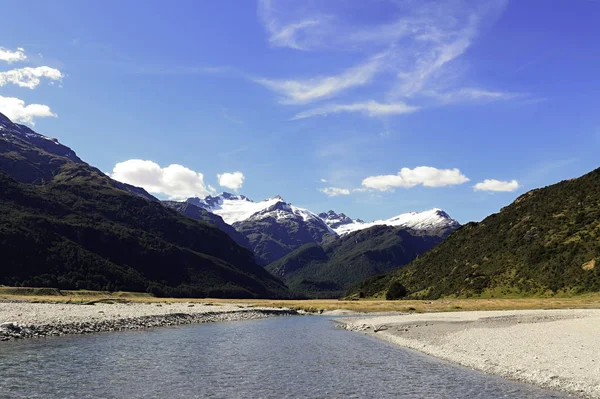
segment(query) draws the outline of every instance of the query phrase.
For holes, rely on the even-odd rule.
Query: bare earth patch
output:
[[[594,269],[596,264],[596,260],[594,259],[591,260],[591,261],[584,263],[582,267],[584,271],[585,270],[592,270]]]

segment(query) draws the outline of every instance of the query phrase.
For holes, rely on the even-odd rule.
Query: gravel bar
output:
[[[148,304],[138,303],[96,303],[88,305],[14,302],[0,302],[0,341],[15,339],[104,332],[142,329],[187,324],[259,319],[267,317],[297,315],[296,311],[284,308],[251,307],[247,305],[228,304],[218,305],[191,303],[175,303],[171,304],[161,303]]]
[[[478,311],[414,314],[346,319],[339,319],[348,330],[362,332],[401,346],[409,348],[480,371],[565,392],[587,398],[600,398],[600,310],[567,310]]]

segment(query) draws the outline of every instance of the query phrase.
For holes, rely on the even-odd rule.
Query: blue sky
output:
[[[332,209],[363,220],[387,218],[400,213],[440,207],[461,222],[479,220],[506,205],[525,191],[583,174],[599,166],[600,132],[600,49],[598,45],[600,2],[591,0],[459,1],[332,0],[328,1],[179,1],[174,4],[155,1],[3,1],[3,33],[0,39],[0,112],[72,147],[83,159],[119,179],[145,187],[165,199],[235,190],[257,200],[280,194],[288,201],[316,212]]]

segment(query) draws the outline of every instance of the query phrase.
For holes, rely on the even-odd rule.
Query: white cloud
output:
[[[41,83],[41,78],[46,78],[55,81],[60,81],[65,76],[57,69],[46,66],[32,68],[33,67],[28,67],[1,72],[0,73],[0,87],[4,86],[9,83],[11,83],[26,88],[33,89]]]
[[[505,181],[501,181],[493,179],[486,179],[482,182],[477,183],[473,187],[475,191],[482,191],[505,192],[512,192],[517,190],[520,186],[517,180]]]
[[[0,96],[0,112],[14,122],[19,123],[25,123],[33,126],[35,125],[34,118],[51,117],[57,117],[57,115],[51,111],[50,106],[39,104],[33,104],[25,105],[24,101],[20,99],[12,97],[6,97]]]
[[[396,175],[387,175],[371,176],[366,178],[361,182],[364,188],[382,191],[387,191],[397,187],[411,188],[418,185],[422,185],[426,187],[439,187],[462,184],[470,180],[456,168],[452,169],[439,169],[427,166],[420,166],[413,169],[407,168],[402,168]]]
[[[23,61],[27,59],[27,57],[25,54],[25,50],[22,48],[17,48],[17,50],[16,51],[12,51],[3,47],[0,47],[0,61],[4,61],[10,63],[14,62]]]
[[[331,187],[325,187],[327,188],[322,188],[318,190],[330,197],[333,197],[343,195],[349,195],[350,193],[350,189]]]
[[[173,164],[163,168],[154,162],[148,160],[133,159],[117,163],[113,169],[111,176],[115,180],[143,188],[152,193],[165,195],[172,199],[185,199],[191,197],[203,197],[215,193],[213,188],[205,184],[203,174],[192,170],[181,165]]]
[[[294,120],[307,118],[317,116],[325,116],[331,114],[346,112],[359,112],[369,116],[375,116],[394,115],[411,113],[417,111],[419,107],[410,106],[402,102],[390,103],[381,103],[371,100],[363,103],[345,104],[332,104],[298,113],[292,119]]]
[[[233,190],[236,192],[241,188],[245,179],[244,174],[240,171],[235,171],[237,172],[229,173],[217,174],[218,181],[220,186]]]
[[[320,181],[322,183],[327,183],[327,180],[323,178],[321,178]]]
[[[256,79],[255,81],[276,92],[283,95],[282,103],[291,104],[303,104],[330,97],[350,88],[363,85],[369,83],[380,67],[381,56],[378,56],[365,63],[349,69],[338,75],[322,77],[317,77],[304,80],[284,80]]]

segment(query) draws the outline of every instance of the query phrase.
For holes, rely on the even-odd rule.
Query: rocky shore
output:
[[[134,330],[176,325],[258,319],[268,317],[297,315],[296,311],[285,308],[263,308],[232,304],[220,305],[183,303],[165,304],[122,303],[66,304],[48,304],[17,302],[0,302],[0,342],[13,339],[34,338],[72,334],[83,334],[127,330]]]
[[[586,398],[600,398],[600,310],[564,310],[483,311],[465,312],[412,314],[345,319],[340,320],[348,330],[365,333],[381,339],[477,370],[552,389],[560,390]]]

